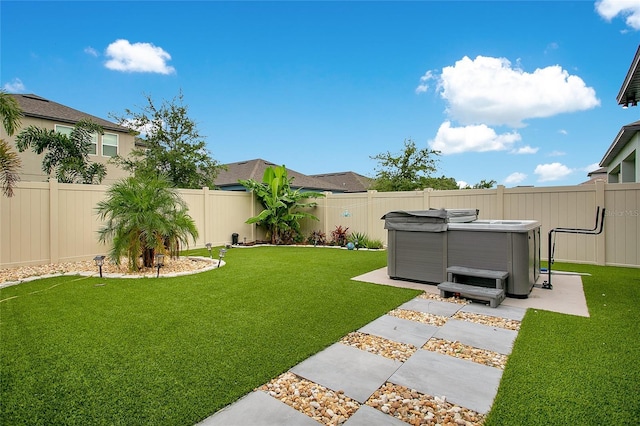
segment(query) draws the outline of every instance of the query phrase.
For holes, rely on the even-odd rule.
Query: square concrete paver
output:
[[[457,312],[464,305],[453,303],[426,299],[417,297],[400,306],[399,309],[404,309],[444,316],[451,316]]]
[[[455,341],[478,348],[489,350],[507,355],[511,353],[512,347],[518,333],[517,331],[500,328],[461,320],[450,319],[435,333],[434,337],[451,341]]]
[[[336,343],[289,370],[297,375],[326,387],[335,391],[344,391],[345,395],[361,403],[365,402],[400,366],[400,362],[377,355],[349,346],[340,343]]]
[[[362,405],[358,409],[344,424],[346,426],[377,426],[375,425],[384,426],[406,426],[408,424],[390,415],[384,413],[372,407],[366,405]]]
[[[486,305],[477,303],[472,303],[462,307],[459,312],[467,312],[491,316],[513,320],[522,321],[523,318],[526,312],[526,308],[515,307],[502,304],[496,308],[492,308]]]
[[[254,391],[239,400],[233,404],[221,410],[199,423],[198,426],[245,426],[249,425],[256,426],[290,425],[303,426],[318,426],[318,423],[310,417],[298,411],[286,404],[276,399],[261,391]]]
[[[438,327],[433,326],[414,321],[404,319],[389,315],[385,315],[375,320],[358,330],[361,332],[385,338],[396,342],[414,345],[419,348],[423,346],[433,335],[437,331]]]
[[[489,411],[496,394],[502,374],[502,370],[430,351],[424,350],[418,350],[403,364],[389,380],[393,383],[415,389],[420,392],[433,396],[444,397],[450,402],[484,414]]]

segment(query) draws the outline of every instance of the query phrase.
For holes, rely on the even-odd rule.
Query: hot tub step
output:
[[[437,285],[440,292],[441,297],[449,297],[453,294],[458,294],[461,296],[465,296],[472,299],[477,299],[487,301],[489,302],[491,307],[495,308],[504,300],[505,296],[504,289],[483,287],[458,283],[446,281]]]
[[[476,277],[480,278],[493,279],[496,283],[495,285],[497,289],[505,289],[506,280],[509,276],[509,272],[505,271],[490,270],[457,266],[449,266],[447,269],[447,280],[451,282],[456,282],[456,276]]]

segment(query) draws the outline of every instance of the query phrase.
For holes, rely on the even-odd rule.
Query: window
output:
[[[115,157],[118,153],[118,134],[105,133],[102,137],[102,155],[108,157]]]
[[[73,127],[61,125],[55,125],[55,130],[59,133],[70,137],[73,130]],[[94,133],[92,135],[91,145],[89,149],[89,155],[97,155],[98,134]]]

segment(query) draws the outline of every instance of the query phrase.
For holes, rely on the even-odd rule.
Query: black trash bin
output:
[[[232,245],[238,245],[238,240],[239,234],[237,233],[233,233],[232,236]]]

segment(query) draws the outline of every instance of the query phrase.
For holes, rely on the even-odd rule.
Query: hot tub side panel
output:
[[[538,277],[536,266],[539,271],[538,251],[536,247],[539,243],[539,229],[526,232],[493,232],[454,230],[448,231],[448,266],[462,266],[474,268],[506,271],[510,274],[506,284],[506,292],[509,297],[527,297],[531,291]]]
[[[388,276],[393,279],[401,279],[432,283],[440,283],[446,278],[447,232],[418,232],[389,230],[388,235]]]
[[[470,231],[460,230],[448,230],[448,266],[462,266],[472,268],[507,271],[511,273],[511,242],[506,233]]]

